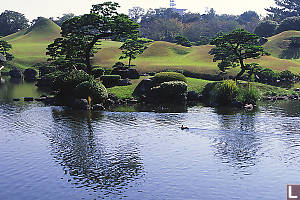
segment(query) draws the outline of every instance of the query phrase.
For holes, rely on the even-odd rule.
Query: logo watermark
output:
[[[300,200],[300,185],[287,185],[287,200]]]

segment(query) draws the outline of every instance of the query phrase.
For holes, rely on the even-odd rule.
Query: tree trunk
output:
[[[133,58],[129,57],[129,62],[128,66],[130,69],[131,63],[131,59]]]
[[[88,46],[85,53],[85,63],[87,67],[87,73],[89,73],[90,74],[92,70],[91,63],[90,55],[92,50],[94,46],[97,42],[99,38],[100,37],[95,36],[92,41]]]
[[[246,70],[245,71],[245,66],[242,58],[239,59],[241,67],[241,71],[236,75],[235,79],[237,80],[244,74]]]

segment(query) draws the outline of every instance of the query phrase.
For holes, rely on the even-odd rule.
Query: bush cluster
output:
[[[248,84],[245,86],[238,86],[236,82],[232,80],[226,80],[214,84],[210,84],[209,88],[211,92],[206,94],[210,99],[210,103],[213,104],[221,106],[234,104],[235,102],[239,102],[243,104],[256,104],[260,96],[258,91],[254,85]]]
[[[88,99],[88,97],[91,97],[93,104],[95,104],[103,102],[104,99],[108,97],[108,94],[106,88],[99,82],[93,80],[91,81],[86,81],[81,83],[77,85],[74,91],[76,96],[76,97]]]
[[[95,77],[93,78],[98,78],[102,76],[103,75],[104,75],[105,70],[104,69],[100,67],[95,67],[97,68],[93,68],[91,72],[91,74]]]
[[[186,78],[183,74],[174,72],[159,72],[161,73],[157,73],[154,77],[154,81],[156,85],[159,85],[164,82],[175,81],[182,81],[186,83],[187,82]]]
[[[181,81],[172,81],[168,82],[165,82],[160,84],[160,86],[155,87],[151,89],[151,95],[154,100],[159,101],[176,101],[185,100],[186,95],[187,91],[187,85],[185,82]]]
[[[100,78],[102,82],[105,87],[111,87],[116,86],[119,82],[121,78],[121,76],[119,75],[102,75],[104,76],[100,76],[102,77]]]

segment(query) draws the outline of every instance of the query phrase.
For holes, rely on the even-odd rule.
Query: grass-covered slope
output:
[[[35,63],[40,62],[46,61],[46,49],[49,44],[56,38],[60,36],[60,27],[58,26],[50,20],[45,18],[40,18],[40,20],[36,22],[33,26],[27,29],[23,30],[11,35],[7,36],[1,39],[8,41],[13,46],[12,53],[15,57],[13,64],[21,67],[25,67],[30,66]]]
[[[133,60],[133,64],[137,65],[137,69],[141,72],[158,71],[169,69],[183,69],[197,73],[216,74],[220,72],[217,67],[217,63],[212,62],[212,57],[208,53],[213,46],[209,45],[186,47],[167,42],[160,41],[156,41],[149,46],[142,55],[139,55],[137,59]],[[14,64],[20,67],[28,67],[34,64],[34,63],[46,61],[46,47],[53,42],[55,38],[60,37],[60,27],[55,24],[50,20],[42,17],[34,26],[3,38],[5,40],[12,44],[13,48],[12,52],[15,57],[13,64]],[[300,35],[300,32],[294,31],[287,31],[272,37],[269,40],[265,45],[265,47],[273,56],[265,56],[256,60],[250,60],[247,62],[256,62],[260,64],[264,67],[268,67],[277,70],[290,70],[296,73],[300,73],[300,60],[292,60],[280,59],[276,56],[280,55],[282,41],[286,38],[297,35]],[[92,61],[96,65],[101,65],[105,67],[111,67],[114,63],[118,62],[121,52],[119,48],[123,43],[106,40],[102,40],[101,48]],[[232,74],[236,74],[239,69],[237,68],[231,71]],[[123,62],[127,63],[128,59],[124,59]]]

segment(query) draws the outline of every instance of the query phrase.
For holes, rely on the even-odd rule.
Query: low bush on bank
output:
[[[161,73],[157,73],[154,77],[154,81],[156,85],[159,85],[164,82],[177,81],[181,81],[186,83],[187,82],[186,78],[183,74],[174,72],[159,72]]]
[[[106,89],[104,85],[99,82],[93,80],[91,81],[86,81],[81,83],[77,85],[74,91],[76,97],[81,98],[88,99],[88,97],[91,97],[93,105],[94,104],[100,103],[109,96]]]
[[[54,85],[54,89],[67,94],[70,93],[72,93],[73,89],[79,84],[86,81],[90,81],[93,80],[93,77],[85,72],[81,70],[75,70],[69,73],[65,73],[61,75],[56,78],[53,84]]]
[[[236,103],[234,102],[239,102],[243,104],[250,104],[248,103],[255,104],[259,99],[259,93],[255,86],[249,83],[245,86],[241,85],[237,85],[236,81],[230,80],[223,80],[225,81],[209,84],[207,85],[205,90],[204,91],[204,95],[205,95],[210,98],[210,103],[213,104],[221,106],[230,105]]]

